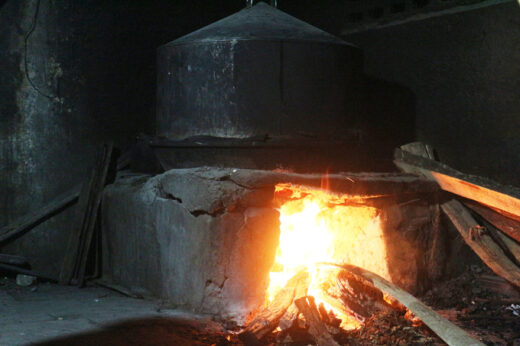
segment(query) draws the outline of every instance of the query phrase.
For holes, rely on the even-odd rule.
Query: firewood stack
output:
[[[451,323],[420,302],[414,297],[377,275],[355,266],[322,263],[317,265],[313,280],[317,284],[321,299],[341,313],[342,318],[350,318],[362,323],[370,317],[380,313],[396,311],[417,316],[448,345],[482,345],[461,329]],[[312,342],[318,345],[340,345],[337,340],[343,331],[341,325],[343,321],[332,310],[328,310],[323,303],[317,304],[316,298],[308,294],[310,275],[303,269],[292,277],[284,288],[280,290],[271,303],[263,308],[238,336],[245,345],[260,345],[277,328],[277,342],[284,343],[289,337],[291,341]]]

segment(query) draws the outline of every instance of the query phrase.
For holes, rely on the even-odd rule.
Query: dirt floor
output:
[[[491,272],[488,268],[473,265],[459,277],[436,286],[421,299],[450,321],[467,331],[475,337],[488,345],[520,345],[520,292],[504,280]]]

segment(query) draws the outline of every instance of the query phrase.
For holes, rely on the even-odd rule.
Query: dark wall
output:
[[[418,21],[350,35],[345,39],[358,45],[364,50],[366,71],[375,76],[397,82],[410,88],[416,94],[416,126],[418,139],[431,144],[438,149],[441,160],[465,172],[487,176],[503,183],[520,186],[520,6],[514,1],[506,4],[492,6],[476,10]]]
[[[96,147],[105,140],[114,140],[118,146],[126,146],[139,132],[152,133],[154,126],[155,78],[155,51],[158,46],[241,9],[245,0],[205,0],[189,1],[155,0],[146,1],[48,0],[41,2],[34,30],[27,40],[27,72],[39,92],[29,82],[25,74],[25,37],[34,22],[37,0],[9,0],[0,7],[0,227],[34,209],[83,180],[91,164]],[[520,100],[517,96],[520,78],[520,12],[515,2],[473,11],[430,19],[351,35],[346,39],[364,48],[366,71],[376,77],[399,83],[411,89],[416,94],[417,138],[435,145],[444,161],[461,170],[491,177],[499,181],[520,185]],[[52,275],[60,266],[67,240],[73,208],[52,219],[0,250],[25,254],[36,269]],[[349,1],[280,0],[280,9],[338,35],[345,19],[342,14]]]
[[[155,80],[155,51],[158,46],[232,13],[243,7],[245,1],[223,0],[178,1],[164,0],[143,1],[49,0],[41,1],[36,18],[37,0],[8,0],[0,9],[0,227],[40,206],[84,179],[92,163],[96,149],[103,141],[114,140],[118,146],[126,146],[139,132],[152,133],[154,128]],[[35,269],[54,276],[58,272],[66,246],[73,213],[72,209],[46,222],[14,242],[0,249],[5,252],[16,252],[27,256]],[[24,54],[26,37],[36,19],[34,30],[27,40],[27,72],[34,86],[26,78]]]

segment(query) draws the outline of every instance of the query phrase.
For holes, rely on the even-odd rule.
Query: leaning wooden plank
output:
[[[22,256],[5,254],[0,254],[0,263],[8,264],[13,265],[23,265],[27,264],[27,262],[26,258]]]
[[[520,287],[520,268],[513,263],[505,254],[498,244],[494,241],[485,228],[478,224],[466,208],[459,202],[455,200],[451,200],[441,205],[442,210],[449,218],[461,235],[465,241],[483,261],[484,263],[498,275],[502,277],[517,287]]]
[[[324,322],[321,320],[319,312],[316,305],[313,297],[307,296],[295,300],[296,305],[305,318],[306,323],[308,323],[309,325],[308,333],[313,337],[316,342],[317,346],[339,346],[339,344],[334,340],[332,336],[329,332]]]
[[[293,301],[296,289],[300,284],[308,281],[309,274],[305,271],[300,271],[288,281],[285,287],[281,289],[270,304],[257,314],[253,321],[239,334],[239,339],[247,345],[258,345],[261,339],[276,328],[280,319]]]
[[[129,166],[130,166],[131,162],[131,155],[129,151],[126,151],[123,153],[118,157],[116,167],[117,171],[123,170]]]
[[[100,163],[97,181],[91,192],[92,194],[92,208],[90,211],[90,215],[86,221],[88,222],[85,226],[85,233],[78,257],[78,261],[77,284],[81,286],[84,284],[85,278],[85,274],[89,252],[94,234],[96,223],[98,220],[98,213],[101,203],[102,196],[104,188],[107,182],[107,176],[110,164],[111,164],[113,151],[113,144],[109,143],[104,146],[103,154]]]
[[[491,224],[518,242],[520,242],[520,222],[507,217],[493,210],[473,201],[468,200],[464,201],[464,205],[474,211]]]
[[[76,265],[76,259],[78,250],[80,246],[81,233],[83,230],[84,216],[88,214],[89,204],[89,193],[95,179],[95,169],[89,177],[89,180],[84,184],[79,197],[78,204],[75,211],[75,218],[72,225],[68,241],[68,245],[65,254],[59,276],[59,284],[70,284],[73,278]]]
[[[516,266],[520,268],[520,244],[516,241],[508,236],[504,233],[498,229],[479,214],[474,211],[468,209],[477,222],[486,228],[487,232],[497,245],[502,249],[504,253]],[[464,204],[461,205],[465,208]]]
[[[516,218],[520,218],[520,189],[510,186],[504,186],[485,178],[462,173],[450,167],[433,160],[427,158],[412,154],[404,150],[396,149],[394,155],[394,164],[407,173],[415,173],[437,182],[440,187],[444,190],[464,197],[503,211],[508,214],[512,215]]]
[[[0,243],[4,242],[17,236],[20,236],[31,229],[64,209],[77,200],[81,189],[81,185],[78,185],[61,195],[60,195],[50,202],[41,208],[30,213],[1,228],[0,231]]]
[[[336,265],[354,274],[359,275],[368,280],[377,288],[398,301],[406,307],[411,312],[416,316],[445,342],[449,345],[485,345],[473,338],[463,330],[450,322],[425,305],[415,297],[378,275],[362,268],[351,265]]]
[[[520,244],[519,244],[514,240],[498,230],[495,230],[495,233],[510,253],[512,257],[512,261],[520,268]],[[489,226],[492,227],[494,226]]]
[[[113,147],[111,143],[103,146],[102,153],[97,159],[88,181],[84,186],[81,192],[76,213],[76,217],[69,239],[68,245],[62,265],[60,273],[59,282],[63,284],[77,283],[86,261],[82,258],[90,245],[91,235],[96,220],[100,202],[102,190],[104,186],[108,167]]]

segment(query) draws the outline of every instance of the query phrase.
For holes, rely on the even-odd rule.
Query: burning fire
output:
[[[287,184],[278,184],[275,190],[275,200],[280,201],[280,232],[279,245],[272,270],[270,274],[270,282],[267,292],[267,299],[270,303],[274,297],[286,284],[289,279],[302,269],[306,269],[310,275],[311,281],[307,294],[314,297],[317,303],[322,303],[331,310],[343,320],[342,326],[352,328],[352,319],[334,309],[322,299],[320,284],[327,279],[320,275],[316,264],[322,262],[341,264],[351,264],[365,268],[386,278],[389,276],[385,258],[386,254],[381,225],[380,216],[377,209],[359,204],[360,198],[355,196],[340,196],[329,193],[323,190],[313,189]]]

